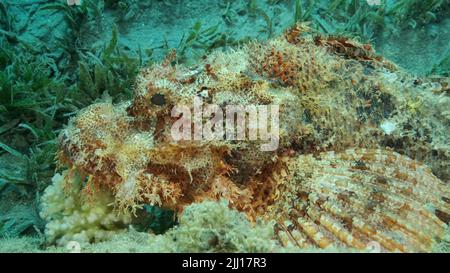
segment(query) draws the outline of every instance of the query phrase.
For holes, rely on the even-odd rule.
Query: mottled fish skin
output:
[[[157,205],[181,213],[185,207],[197,201],[226,199],[232,207],[242,211],[253,221],[260,217],[277,222],[276,228],[279,240],[286,246],[330,248],[339,247],[363,250],[374,244],[380,244],[380,251],[418,252],[429,251],[444,234],[449,218],[448,158],[450,145],[444,136],[448,128],[440,112],[449,101],[424,87],[414,84],[414,78],[402,72],[390,62],[376,55],[371,47],[343,37],[322,37],[300,23],[280,37],[264,42],[254,42],[229,52],[213,52],[195,68],[172,64],[177,52],[171,52],[163,62],[141,70],[135,85],[135,93],[133,99],[115,105],[109,102],[96,103],[80,111],[62,132],[59,162],[87,177],[88,187],[112,192],[117,210],[135,212],[144,204]],[[174,105],[192,105],[193,99],[200,96],[210,105],[280,105],[280,125],[279,148],[271,153],[260,150],[261,141],[171,141],[171,129],[174,119],[170,114]],[[383,122],[391,124],[391,129],[383,131]],[[425,108],[438,103],[441,108]],[[373,149],[360,149],[352,147],[367,147]]]
[[[284,246],[353,248],[361,250],[368,249],[374,242],[380,246],[380,251],[397,252],[428,252],[445,233],[450,213],[450,205],[447,201],[450,195],[448,185],[435,177],[427,166],[392,151],[375,149],[349,149],[342,153],[326,152],[314,157],[310,154],[291,159],[288,166],[289,179],[281,181],[278,189],[280,196],[269,209],[268,217],[277,221],[278,238]]]

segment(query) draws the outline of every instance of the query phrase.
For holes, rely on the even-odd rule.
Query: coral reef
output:
[[[201,203],[191,205],[186,208],[180,218],[180,225],[167,232],[164,236],[167,240],[171,240],[175,247],[174,252],[248,252],[252,253],[257,252],[269,252],[280,251],[281,245],[275,240],[273,224],[260,221],[255,225],[250,222],[243,213],[228,208],[228,202],[224,200],[217,202],[206,201]]]
[[[55,243],[61,246],[65,246],[71,241],[76,241],[80,244],[99,241],[107,239],[118,232],[124,229],[130,222],[130,215],[117,215],[109,205],[110,203],[114,201],[110,193],[97,191],[88,196],[80,194],[80,190],[83,185],[83,181],[79,175],[73,171],[64,171],[63,174],[57,174],[52,178],[53,184],[46,189],[42,198],[42,202],[43,206],[40,214],[43,219],[47,221],[45,232],[47,243]]]
[[[169,54],[163,62],[142,70],[137,79],[134,98],[115,105],[108,101],[91,105],[78,113],[61,134],[59,163],[69,168],[68,173],[77,172],[84,183],[78,194],[96,197],[93,193],[107,194],[120,215],[134,214],[145,204],[157,205],[181,213],[187,205],[201,201],[226,199],[231,207],[244,212],[252,222],[259,217],[278,221],[280,240],[285,244],[325,247],[329,246],[363,248],[369,240],[379,242],[386,251],[426,251],[443,236],[448,218],[449,147],[447,136],[449,117],[447,111],[450,101],[444,92],[435,92],[432,80],[414,78],[376,54],[370,45],[364,45],[347,38],[327,37],[313,31],[305,24],[298,24],[282,36],[264,43],[253,42],[226,53],[215,51],[196,66],[188,67],[176,64],[176,51]],[[228,105],[279,105],[279,148],[270,152],[260,150],[261,141],[209,140],[176,141],[171,138],[171,129],[175,119],[170,115],[174,106],[186,105],[192,108],[195,97],[224,108]],[[68,185],[73,184],[71,176],[66,174],[63,179]],[[430,166],[430,170],[409,158],[422,162]],[[47,210],[47,218],[52,219],[53,212]],[[285,224],[293,219],[295,224]],[[50,201],[44,197],[43,204]]]
[[[101,241],[81,242],[78,249],[69,248],[70,244],[64,244],[50,245],[45,248],[39,247],[42,243],[38,238],[23,237],[19,240],[0,239],[0,252],[72,252],[95,253],[122,252],[133,253],[150,253],[161,252],[165,253],[198,252],[278,252],[290,250],[295,252],[296,248],[285,248],[276,240],[274,230],[274,223],[259,219],[256,224],[249,221],[244,213],[229,208],[229,204],[225,199],[218,202],[207,201],[189,205],[180,216],[179,225],[169,230],[162,235],[157,235],[136,231],[133,226],[126,230],[110,230],[108,237]],[[77,237],[73,235],[71,243],[77,241]]]

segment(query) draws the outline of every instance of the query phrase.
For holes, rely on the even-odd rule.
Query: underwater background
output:
[[[421,127],[423,122],[431,125],[416,138],[407,140],[407,133],[378,141],[378,135],[373,134],[373,143],[355,146],[379,148],[389,146],[406,157],[398,156],[398,162],[409,162],[410,158],[423,162],[432,169],[423,180],[425,191],[431,194],[422,204],[433,203],[438,198],[436,216],[431,222],[446,230],[449,218],[449,134],[450,117],[448,96],[450,88],[450,0],[182,0],[102,0],[98,1],[0,0],[0,252],[71,252],[73,242],[80,242],[83,252],[223,252],[284,252],[305,250],[314,251],[308,243],[301,247],[300,239],[293,239],[298,245],[285,243],[269,221],[261,222],[254,220],[260,215],[253,201],[250,213],[245,204],[232,211],[227,202],[238,203],[233,197],[218,201],[188,202],[184,200],[172,205],[158,206],[158,202],[142,202],[133,216],[112,212],[110,196],[101,196],[89,205],[79,200],[83,185],[90,179],[80,178],[84,173],[71,173],[72,164],[81,169],[80,156],[73,151],[82,146],[74,136],[84,129],[94,131],[104,125],[94,123],[96,112],[92,112],[92,127],[72,126],[69,120],[83,116],[94,103],[111,103],[96,111],[115,112],[108,124],[122,123],[121,102],[133,101],[127,113],[143,111],[138,101],[140,88],[149,90],[146,80],[153,82],[158,78],[170,79],[168,71],[158,67],[168,61],[170,66],[182,66],[188,69],[207,60],[205,76],[220,82],[214,70],[221,57],[226,65],[237,68],[242,63],[264,63],[265,52],[303,43],[297,33],[310,33],[316,37],[345,37],[350,40],[328,39],[305,40],[308,47],[294,54],[315,52],[316,47],[335,48],[337,56],[358,62],[379,61],[372,53],[398,66],[399,76],[383,72],[390,64],[368,66],[361,70],[354,70],[362,85],[372,81],[361,77],[375,74],[390,97],[400,96],[394,103],[380,95],[382,107],[368,107],[366,120],[374,119],[373,124],[388,136],[399,121],[390,123],[386,111],[419,117],[410,127]],[[301,81],[309,83],[302,92],[314,89],[318,96],[299,97],[299,104],[310,111],[302,117],[318,131],[311,134],[306,127],[287,133],[288,142],[281,153],[314,154],[307,147],[325,145],[319,134],[344,124],[323,125],[319,131],[312,110],[321,108],[320,82],[337,82],[336,95],[344,85],[339,82],[348,72],[333,71],[324,65],[341,63],[333,57],[324,57],[319,63],[325,66],[301,74]],[[449,238],[448,231],[437,231],[432,227],[416,241],[441,237],[434,248],[411,242],[391,249],[402,251],[448,251]],[[267,66],[261,65],[261,74],[250,79],[283,88],[298,88],[286,74],[281,75],[276,84],[266,70]],[[402,101],[399,86],[409,81],[414,85],[411,92],[427,97],[414,89],[423,83],[434,97],[421,100],[414,94]],[[72,179],[82,181],[66,191],[67,199],[55,186]],[[336,140],[333,151],[344,152],[352,145],[345,141]],[[76,221],[68,216],[84,214],[87,220],[72,229],[66,227]],[[326,168],[311,159],[298,159],[293,165],[307,164],[316,168]],[[265,164],[262,169],[277,168],[267,162],[272,160],[243,150]],[[253,170],[259,167],[244,160],[229,163]],[[244,178],[231,174],[230,180],[241,188],[245,186]],[[359,159],[357,168],[371,169],[372,163]],[[265,94],[257,94],[249,102],[266,102]],[[176,159],[182,150],[161,150]],[[406,164],[405,171],[413,174],[420,168]],[[332,251],[353,251],[337,243]],[[207,148],[207,155],[216,153],[216,146]],[[60,207],[71,200],[76,208]],[[291,140],[302,133],[304,142]],[[286,192],[304,192],[287,186]],[[95,213],[85,206],[95,206],[99,204]],[[380,239],[388,251],[392,245]],[[372,95],[364,95],[360,100],[368,101]],[[306,66],[290,64],[297,69],[292,73]],[[97,227],[88,225],[93,217]],[[177,97],[172,93],[166,93],[166,98]],[[188,207],[178,215],[181,205]],[[98,153],[91,152],[86,162]],[[272,205],[276,201],[267,201],[264,206]],[[317,152],[332,151],[321,147]],[[181,84],[190,85],[188,77]],[[344,101],[336,101],[336,109]],[[420,141],[432,143],[419,146]],[[353,66],[350,61],[341,66]],[[433,185],[433,190],[426,190],[428,185]],[[171,161],[157,157],[160,162]],[[273,65],[268,54],[268,65]],[[355,113],[362,110],[355,106]],[[246,101],[238,96],[237,101]]]

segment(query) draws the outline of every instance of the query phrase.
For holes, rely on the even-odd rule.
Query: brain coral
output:
[[[227,199],[231,206],[243,212],[253,221],[258,217],[278,221],[278,239],[287,245],[328,247],[337,246],[364,248],[367,243],[375,241],[388,251],[427,251],[441,237],[449,219],[449,167],[448,110],[450,102],[444,86],[438,89],[431,79],[417,79],[376,54],[371,47],[343,37],[325,37],[301,25],[297,25],[278,38],[265,42],[253,42],[227,52],[213,52],[195,67],[177,65],[171,53],[164,62],[142,70],[136,83],[134,99],[115,105],[107,101],[89,106],[72,119],[60,138],[59,162],[85,179],[80,194],[90,195],[94,192],[106,192],[112,196],[117,213],[134,213],[144,204],[153,204],[180,212],[189,204],[206,200]],[[171,127],[174,122],[171,112],[175,105],[192,105],[194,98],[200,98],[206,103],[224,107],[231,104],[246,105],[279,105],[279,147],[274,151],[260,151],[260,141],[215,140],[175,141],[171,138]]]

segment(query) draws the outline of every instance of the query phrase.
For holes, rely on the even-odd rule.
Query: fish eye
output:
[[[166,100],[164,95],[162,94],[156,93],[158,94],[154,94],[151,99],[151,103],[155,105],[162,106],[166,103]]]

